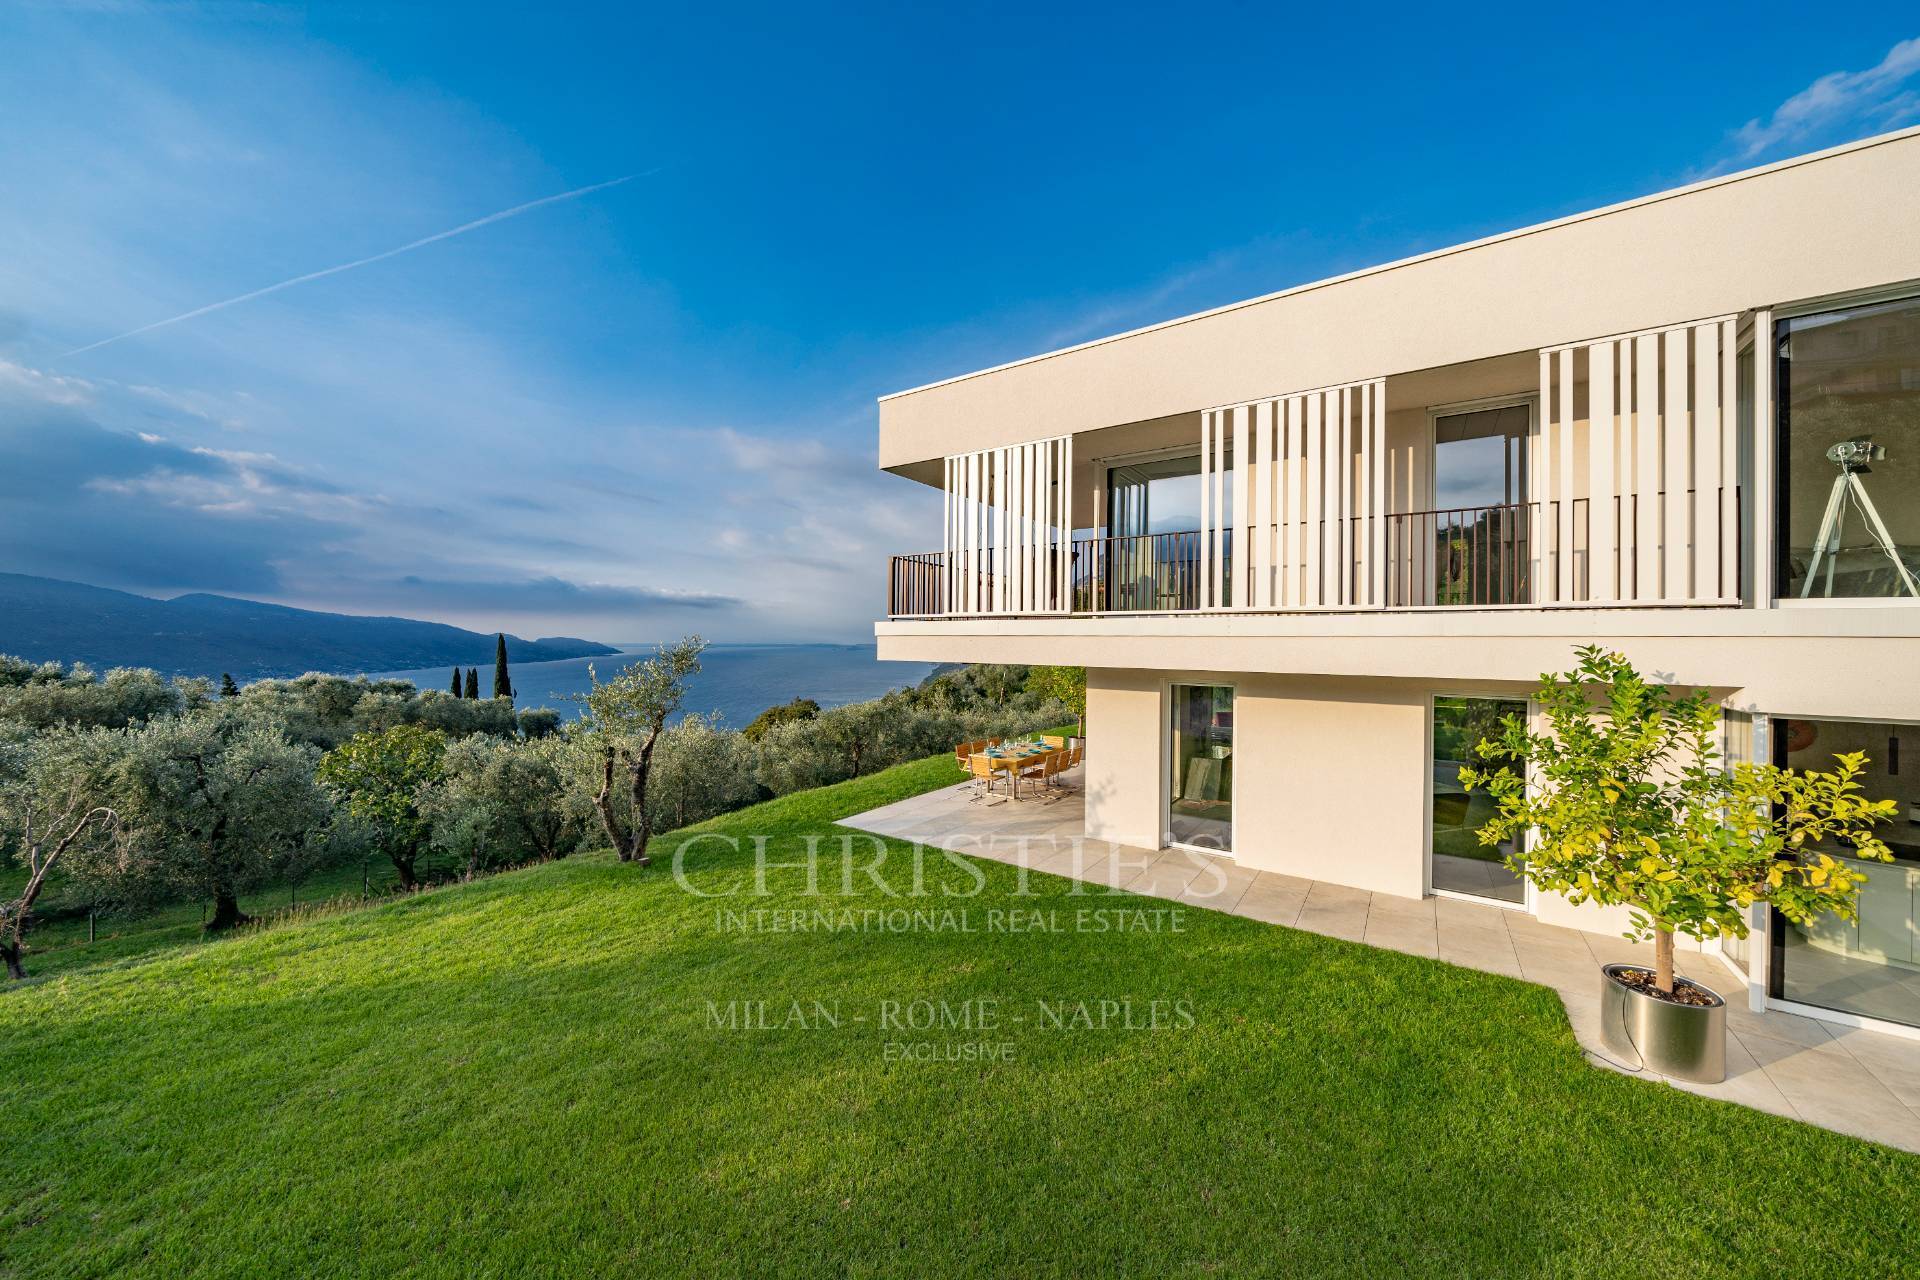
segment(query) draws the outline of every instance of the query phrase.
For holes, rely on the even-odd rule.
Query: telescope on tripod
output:
[[[1865,487],[1862,476],[1871,472],[1870,463],[1886,459],[1886,448],[1866,439],[1840,441],[1827,449],[1825,457],[1840,468],[1829,497],[1800,594],[1803,599],[1810,596],[1824,559],[1826,572],[1825,595],[1832,597],[1837,557],[1841,548],[1847,509],[1850,504],[1858,510],[1878,548],[1889,559],[1907,593],[1920,599],[1920,583],[1907,567]]]

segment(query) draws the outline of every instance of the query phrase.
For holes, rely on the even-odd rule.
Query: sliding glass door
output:
[[[1867,797],[1893,799],[1899,806],[1894,821],[1877,829],[1895,858],[1890,862],[1859,858],[1851,846],[1835,841],[1813,842],[1796,855],[1805,859],[1823,853],[1865,876],[1852,921],[1827,913],[1802,926],[1774,912],[1772,919],[1771,995],[1775,998],[1920,1027],[1920,771],[1913,756],[1920,730],[1910,725],[1868,722],[1778,719],[1771,722],[1776,763],[1800,770],[1832,770],[1838,753],[1861,752],[1867,757],[1862,783]]]
[[[1175,684],[1171,691],[1171,710],[1167,831],[1169,842],[1215,851],[1232,851],[1233,760],[1233,688],[1225,686]]]
[[[1492,846],[1480,843],[1477,831],[1494,815],[1494,801],[1483,789],[1468,793],[1459,780],[1459,771],[1465,764],[1484,771],[1503,767],[1519,773],[1524,763],[1505,756],[1490,760],[1480,757],[1475,748],[1482,740],[1499,737],[1504,717],[1527,715],[1526,701],[1494,698],[1436,696],[1433,701],[1430,841],[1432,889],[1518,905],[1525,902],[1525,883],[1505,862],[1518,848],[1511,840]]]

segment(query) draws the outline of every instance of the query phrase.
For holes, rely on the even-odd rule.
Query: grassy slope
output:
[[[183,901],[169,903],[152,912],[135,917],[103,916],[97,920],[94,940],[89,943],[85,917],[69,917],[37,922],[27,936],[26,968],[34,978],[74,972],[106,963],[140,957],[200,941],[208,903]],[[287,911],[292,904],[303,908],[319,901],[360,896],[363,885],[361,864],[326,869],[292,890],[283,882],[239,898],[242,911],[265,919]],[[366,891],[375,897],[396,891],[399,880],[390,861],[381,855],[366,860]],[[27,877],[24,869],[15,865],[0,873],[0,894],[16,893]],[[444,855],[420,867],[422,874],[447,875],[449,860]],[[60,904],[57,868],[55,888],[43,897],[42,903]]]
[[[1899,1265],[1920,1212],[1920,1159],[1588,1067],[1554,997],[1543,988],[1197,910],[1182,934],[719,933],[711,904],[680,892],[666,874],[589,858],[35,985],[0,998],[0,1097],[8,1135],[0,1181],[0,1274],[930,1274],[949,1273],[1882,1274]],[[1191,999],[1199,1021],[1188,1033],[1006,1031],[1020,1056],[1011,1066],[886,1063],[872,1022],[831,1031],[746,1033],[707,1029],[706,999],[837,1000],[851,1013],[889,999]],[[771,835],[782,858],[838,817],[952,780],[951,762],[936,759],[727,816],[711,829]],[[1047,896],[1013,900],[1014,872],[989,864],[987,891],[963,905],[1080,908],[1065,881],[1039,877]],[[724,857],[702,867],[703,884],[730,882],[739,863]]]

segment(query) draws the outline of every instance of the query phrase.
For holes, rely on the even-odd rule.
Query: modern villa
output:
[[[1239,865],[1404,898],[1463,896],[1561,925],[1616,932],[1624,920],[1532,889],[1474,838],[1491,805],[1456,778],[1473,745],[1506,714],[1526,714],[1541,672],[1568,670],[1577,644],[1600,643],[1665,683],[1710,690],[1723,706],[1726,756],[1827,768],[1838,751],[1867,752],[1869,791],[1901,805],[1885,835],[1898,860],[1871,864],[1857,919],[1798,928],[1757,910],[1750,939],[1706,945],[1749,1003],[1920,1038],[1920,300],[1920,130],[1907,130],[1268,295],[884,397],[879,404],[879,466],[943,492],[944,528],[889,564],[888,617],[876,627],[881,659],[1085,666],[1088,688],[1084,836],[1149,849],[1185,846],[1228,854]]]

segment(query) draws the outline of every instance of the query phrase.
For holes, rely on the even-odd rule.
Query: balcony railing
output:
[[[1659,493],[1649,523],[1656,536],[1644,555],[1637,552],[1641,515],[1638,495],[1617,496],[1603,504],[1608,524],[1597,528],[1588,498],[1559,502],[1496,505],[1389,514],[1385,519],[1384,564],[1377,584],[1383,603],[1338,606],[1345,610],[1571,605],[1646,600],[1641,577],[1676,573],[1691,580],[1666,594],[1670,603],[1723,603],[1739,598],[1745,568],[1736,545],[1724,563],[1696,564],[1688,547],[1677,560],[1668,560],[1663,540],[1666,494]],[[1132,536],[1073,538],[1066,556],[1038,556],[1036,598],[1069,601],[1072,614],[1195,612],[1205,608],[1205,575],[1212,571],[1200,530]],[[976,591],[967,592],[960,561],[940,552],[890,557],[887,616],[894,618],[1060,613],[1064,610],[979,610],[971,614],[950,606],[951,600],[995,601],[995,551],[981,547],[970,556]],[[1304,559],[1267,563],[1272,579],[1261,592],[1244,557],[1235,557],[1235,530],[1220,530],[1218,548],[1221,608],[1257,599],[1302,601],[1312,576]],[[1366,599],[1369,570],[1356,553],[1343,555],[1328,572],[1347,575],[1346,600]],[[1717,528],[1723,502],[1734,505],[1728,525],[1739,528],[1739,490],[1713,489],[1706,494]],[[1329,546],[1329,522],[1320,521],[1310,538],[1288,538],[1292,548]],[[1344,548],[1362,546],[1362,521],[1345,521]],[[1277,613],[1335,607],[1297,603],[1273,607]],[[1596,548],[1605,548],[1602,565],[1611,571],[1596,574]],[[1594,591],[1610,582],[1610,595],[1598,599]],[[1696,504],[1701,496],[1689,489],[1682,500]],[[1064,570],[1067,590],[1055,589]]]

